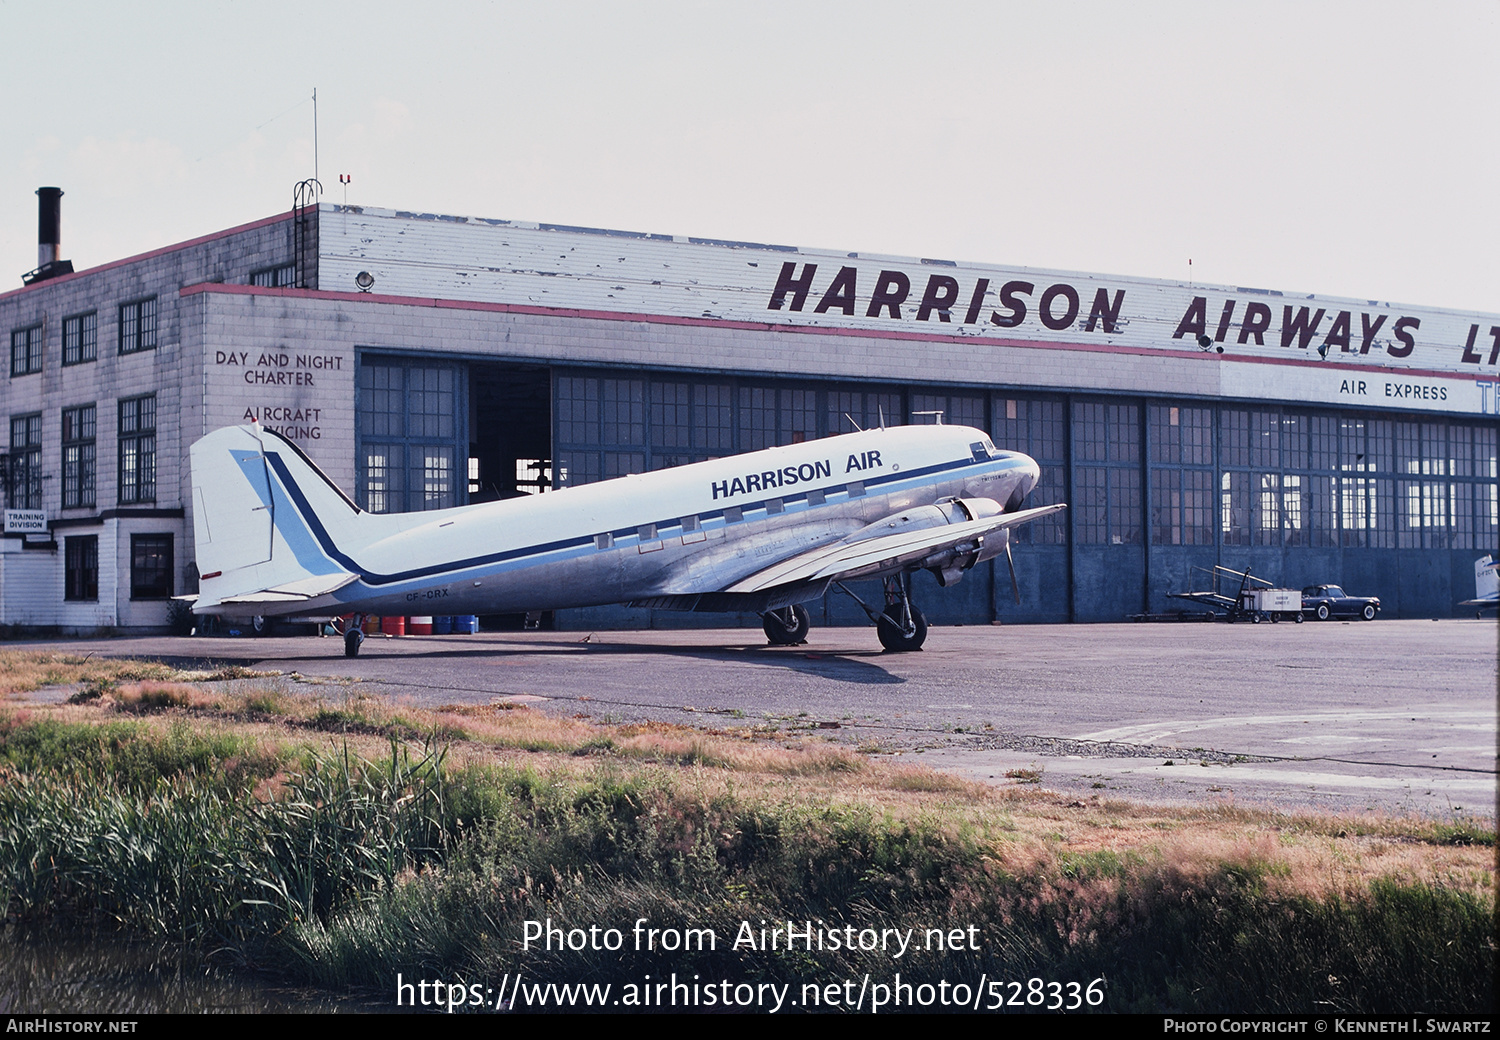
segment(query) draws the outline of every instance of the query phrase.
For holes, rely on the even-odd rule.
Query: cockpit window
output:
[[[997,455],[997,450],[989,438],[985,437],[980,441],[974,442],[970,445],[972,457],[975,461],[984,461]]]

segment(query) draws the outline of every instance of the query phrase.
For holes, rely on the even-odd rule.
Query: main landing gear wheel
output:
[[[348,621],[344,636],[344,647],[346,657],[352,658],[357,656],[364,639],[362,615],[356,615]]]
[[[272,620],[264,616],[257,615],[252,617],[250,621],[249,627],[253,636],[258,637],[264,637],[270,635],[272,628]]]
[[[908,601],[904,603],[900,602],[889,604],[882,613],[876,627],[879,640],[885,649],[892,652],[908,652],[920,650],[926,638],[928,627],[925,617],[917,607]]]
[[[794,605],[780,610],[769,611],[763,615],[763,628],[770,644],[789,646],[804,644],[810,628],[810,615],[806,608],[800,605]]]

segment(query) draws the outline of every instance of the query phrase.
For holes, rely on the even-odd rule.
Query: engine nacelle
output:
[[[966,522],[998,515],[1003,511],[1000,504],[994,500],[982,498],[959,499],[951,498],[932,504],[901,511],[870,524],[849,536],[845,541],[850,543],[872,538]]]

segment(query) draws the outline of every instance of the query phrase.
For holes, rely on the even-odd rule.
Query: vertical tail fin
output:
[[[1500,572],[1498,572],[1496,563],[1491,555],[1487,555],[1475,561],[1475,570],[1476,600],[1495,600],[1500,599]]]
[[[201,590],[195,609],[201,612],[225,605],[254,605],[254,613],[284,613],[314,597],[331,593],[359,577],[340,560],[339,543],[353,536],[363,513],[288,441],[255,425],[218,429],[191,446],[194,531]]]

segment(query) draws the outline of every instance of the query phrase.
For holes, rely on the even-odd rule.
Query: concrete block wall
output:
[[[10,416],[42,414],[42,507],[55,526],[56,553],[34,550],[8,555],[0,579],[0,623],[88,630],[112,627],[162,627],[168,619],[165,602],[135,602],[130,599],[130,533],[172,534],[174,541],[174,592],[189,590],[192,581],[187,448],[203,423],[202,304],[179,293],[185,285],[212,283],[248,284],[254,271],[291,262],[293,246],[290,216],[285,214],[0,294],[0,332],[8,349],[10,331],[40,324],[43,329],[43,364],[39,373],[11,376],[7,357],[0,365],[0,439],[8,446]],[[153,394],[156,399],[156,489],[154,502],[120,503],[118,472],[118,401]],[[92,506],[62,509],[61,411],[88,404],[95,405],[95,500]],[[90,534],[99,536],[99,599],[91,604],[63,601],[64,537]],[[120,355],[119,314],[121,305],[152,297],[156,300],[156,348]],[[93,311],[96,315],[96,360],[65,366],[62,362],[63,320]]]

